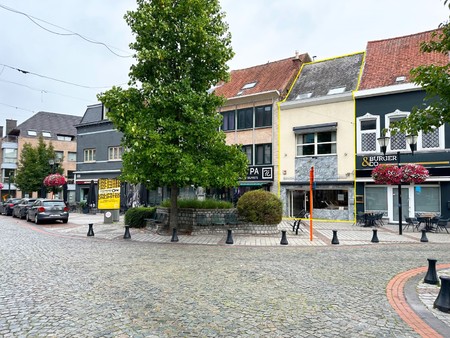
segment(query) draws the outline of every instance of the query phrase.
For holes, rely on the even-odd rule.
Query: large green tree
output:
[[[450,78],[449,73],[450,67],[450,63],[443,65],[423,65],[411,70],[411,77],[413,82],[425,89],[426,95],[422,106],[414,108],[409,116],[400,122],[396,124],[397,129],[406,133],[417,133],[418,131],[429,132],[445,123],[450,123]],[[421,43],[421,52],[426,53],[441,53],[447,56],[450,51],[450,25],[448,21],[441,24],[438,31],[434,32],[431,41]],[[445,0],[444,4],[450,8],[450,0]]]
[[[226,146],[224,133],[219,131],[222,116],[216,111],[224,102],[223,98],[217,96],[211,91],[212,87],[229,76],[226,62],[232,58],[231,39],[218,0],[137,0],[137,10],[127,12],[125,18],[135,36],[135,42],[130,45],[135,51],[136,62],[130,69],[129,89],[115,87],[97,97],[109,110],[108,116],[123,135],[123,144],[126,150],[123,156],[123,178],[132,183],[146,183],[149,187],[167,186],[171,187],[171,208],[170,227],[177,227],[177,199],[179,188],[190,185],[209,187],[231,187],[244,177],[247,169],[247,159],[238,146]]]
[[[33,147],[30,143],[25,143],[22,149],[19,161],[19,163],[14,180],[15,184],[25,193],[30,193],[34,191],[40,191],[45,177],[49,174],[51,169],[48,161],[55,158],[55,152],[52,144],[46,145],[42,137],[40,137],[37,146]],[[57,171],[61,173],[64,170],[60,167]]]

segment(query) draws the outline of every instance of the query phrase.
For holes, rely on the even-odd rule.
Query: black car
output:
[[[33,221],[38,224],[44,221],[51,221],[60,220],[64,223],[68,223],[69,213],[69,209],[63,200],[39,198],[34,202],[28,210],[26,217],[27,221],[31,222]]]
[[[0,205],[0,214],[4,214],[8,216],[11,216],[12,214],[14,205],[18,203],[21,199],[19,198],[10,198],[8,199]]]
[[[35,198],[23,198],[18,203],[14,205],[13,210],[12,216],[15,217],[22,219],[25,219],[26,217],[27,212],[29,208],[36,200]]]

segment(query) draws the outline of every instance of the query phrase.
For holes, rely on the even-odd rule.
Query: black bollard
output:
[[[129,229],[129,226],[127,225],[125,225],[125,232],[123,238],[126,239],[130,239],[131,237]]]
[[[434,303],[434,308],[436,308],[443,312],[449,313],[450,311],[450,277],[446,276],[440,276],[441,282],[441,286],[439,294]]]
[[[177,234],[177,229],[175,228],[173,228],[171,242],[178,242],[179,240]]]
[[[89,225],[89,229],[87,235],[88,236],[94,236],[93,225],[91,222]]]
[[[438,284],[438,278],[436,270],[436,264],[437,260],[428,258],[428,270],[424,279],[424,283],[433,284]]]
[[[234,242],[232,236],[232,230],[230,229],[227,230],[227,235],[226,244],[233,244]]]
[[[424,229],[420,230],[422,231],[422,235],[420,241],[421,242],[428,242],[428,239],[426,235],[426,230]]]
[[[288,245],[287,237],[286,234],[286,230],[282,230],[282,235],[280,243],[282,245]]]
[[[332,244],[339,244],[339,241],[337,235],[337,230],[332,230],[333,232],[333,237],[331,243]]]
[[[372,229],[373,233],[373,235],[371,241],[373,243],[379,243],[379,240],[377,236],[377,229]]]

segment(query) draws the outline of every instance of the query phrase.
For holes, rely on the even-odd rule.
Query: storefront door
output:
[[[409,196],[411,188],[409,187],[402,187],[401,191],[402,195],[401,194],[402,200],[402,213],[403,215],[402,220],[404,223],[405,217],[409,217],[410,213],[410,209],[411,211],[413,209],[413,205],[409,205],[411,200]],[[397,222],[399,221],[398,196],[398,187],[391,187],[392,192],[391,194],[392,198],[391,205],[392,220],[393,222]],[[390,219],[391,221],[391,217],[389,217]]]

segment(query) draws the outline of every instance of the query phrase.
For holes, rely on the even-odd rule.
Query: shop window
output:
[[[372,211],[380,211],[387,212],[388,210],[387,191],[387,187],[365,187],[365,210]]]
[[[348,190],[322,190],[318,189],[313,191],[313,207],[316,209],[348,210]]]
[[[419,186],[414,186],[414,196],[415,212],[419,213],[423,212],[434,213],[440,212],[440,191],[439,187]]]

